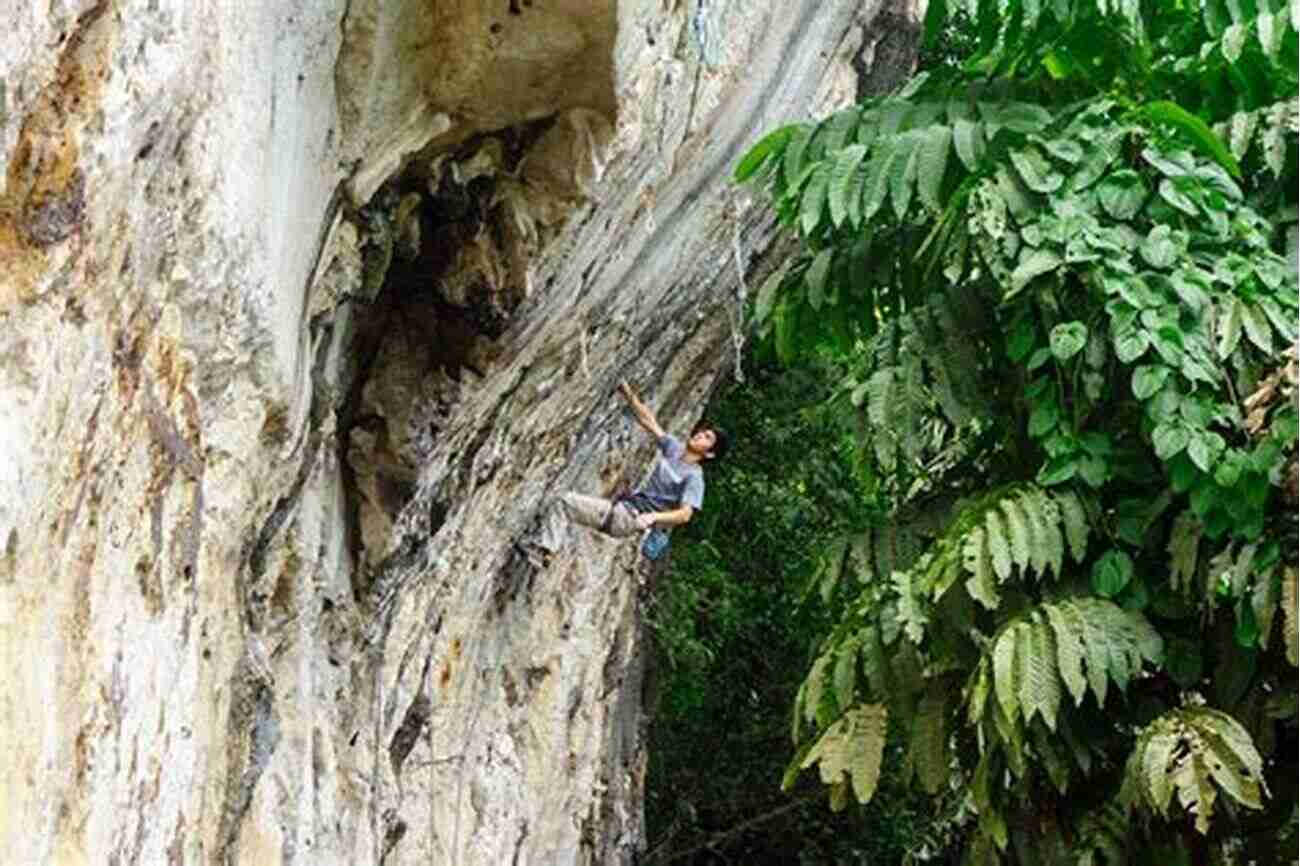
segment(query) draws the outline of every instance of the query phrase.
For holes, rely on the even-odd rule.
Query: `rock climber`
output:
[[[624,381],[617,388],[629,405],[639,425],[656,439],[659,455],[650,476],[642,487],[610,498],[592,497],[571,491],[560,497],[564,510],[571,520],[616,537],[624,537],[649,529],[651,533],[642,548],[648,558],[657,558],[667,543],[667,529],[690,521],[694,513],[702,507],[705,490],[703,464],[720,458],[726,450],[727,438],[723,431],[713,426],[699,426],[685,442],[664,432],[650,409]]]

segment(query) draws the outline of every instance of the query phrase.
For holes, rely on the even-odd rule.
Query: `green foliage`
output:
[[[829,353],[841,362],[845,377],[830,402],[857,436],[859,471],[886,514],[823,553],[813,577],[823,599],[853,598],[821,644],[794,705],[792,774],[817,763],[836,800],[872,795],[870,769],[884,734],[863,735],[866,707],[907,740],[903,769],[926,792],[959,786],[973,803],[965,850],[968,862],[1125,863],[1159,839],[1172,862],[1214,844],[1240,845],[1275,860],[1276,831],[1293,812],[1295,776],[1297,328],[1300,297],[1294,265],[1297,173],[1297,10],[1265,3],[973,1],[965,6],[979,43],[961,69],[915,80],[900,92],[785,131],[746,162],[749,179],[770,189],[779,219],[802,239],[802,251],[763,288],[754,323],[784,361]],[[1269,716],[1258,708],[1286,694],[1290,714]],[[941,33],[947,5],[932,6],[927,30]]]
[[[1208,833],[1219,789],[1239,804],[1254,809],[1262,809],[1262,760],[1248,732],[1233,718],[1222,712],[1203,707],[1191,707],[1166,713],[1151,723],[1140,733],[1127,765],[1121,799],[1128,806],[1164,816],[1174,804],[1194,814],[1197,831]]]
[[[660,577],[644,608],[655,639],[654,712],[651,726],[646,801],[647,838],[654,863],[707,843],[718,855],[749,863],[847,863],[862,855],[875,862],[897,862],[928,824],[927,809],[901,786],[897,768],[886,769],[879,782],[885,796],[865,808],[852,808],[831,816],[814,797],[815,778],[805,780],[793,805],[777,786],[784,770],[789,698],[799,689],[810,657],[845,593],[832,586],[825,605],[813,602],[818,587],[807,587],[807,603],[800,604],[815,556],[847,533],[861,531],[872,508],[852,470],[852,441],[807,409],[828,395],[831,371],[812,364],[789,371],[748,360],[745,383],[726,386],[709,407],[709,418],[733,434],[727,460],[708,470],[705,508],[678,535],[667,572]],[[704,853],[672,862],[716,862]]]

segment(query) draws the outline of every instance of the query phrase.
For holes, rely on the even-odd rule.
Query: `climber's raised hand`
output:
[[[622,380],[617,388],[619,392],[629,404],[640,426],[657,439],[662,439],[666,434],[649,408],[637,395],[626,382]]]

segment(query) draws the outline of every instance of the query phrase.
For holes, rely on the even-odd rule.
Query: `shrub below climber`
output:
[[[660,455],[645,485],[630,492],[617,494],[611,498],[594,497],[571,491],[561,497],[563,508],[571,520],[615,537],[623,537],[650,530],[641,550],[648,558],[657,559],[667,546],[667,529],[689,522],[695,511],[702,507],[704,495],[703,464],[721,457],[727,445],[725,434],[719,429],[709,426],[699,426],[685,442],[666,433],[643,401],[624,382],[619,384],[619,392],[627,401],[639,425],[656,439]]]

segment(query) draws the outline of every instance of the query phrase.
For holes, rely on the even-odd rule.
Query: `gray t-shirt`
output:
[[[704,492],[704,480],[701,466],[682,460],[685,448],[682,442],[673,436],[666,435],[658,440],[660,455],[647,482],[633,493],[627,504],[642,513],[671,510],[683,505],[689,505],[697,511],[702,507]]]

